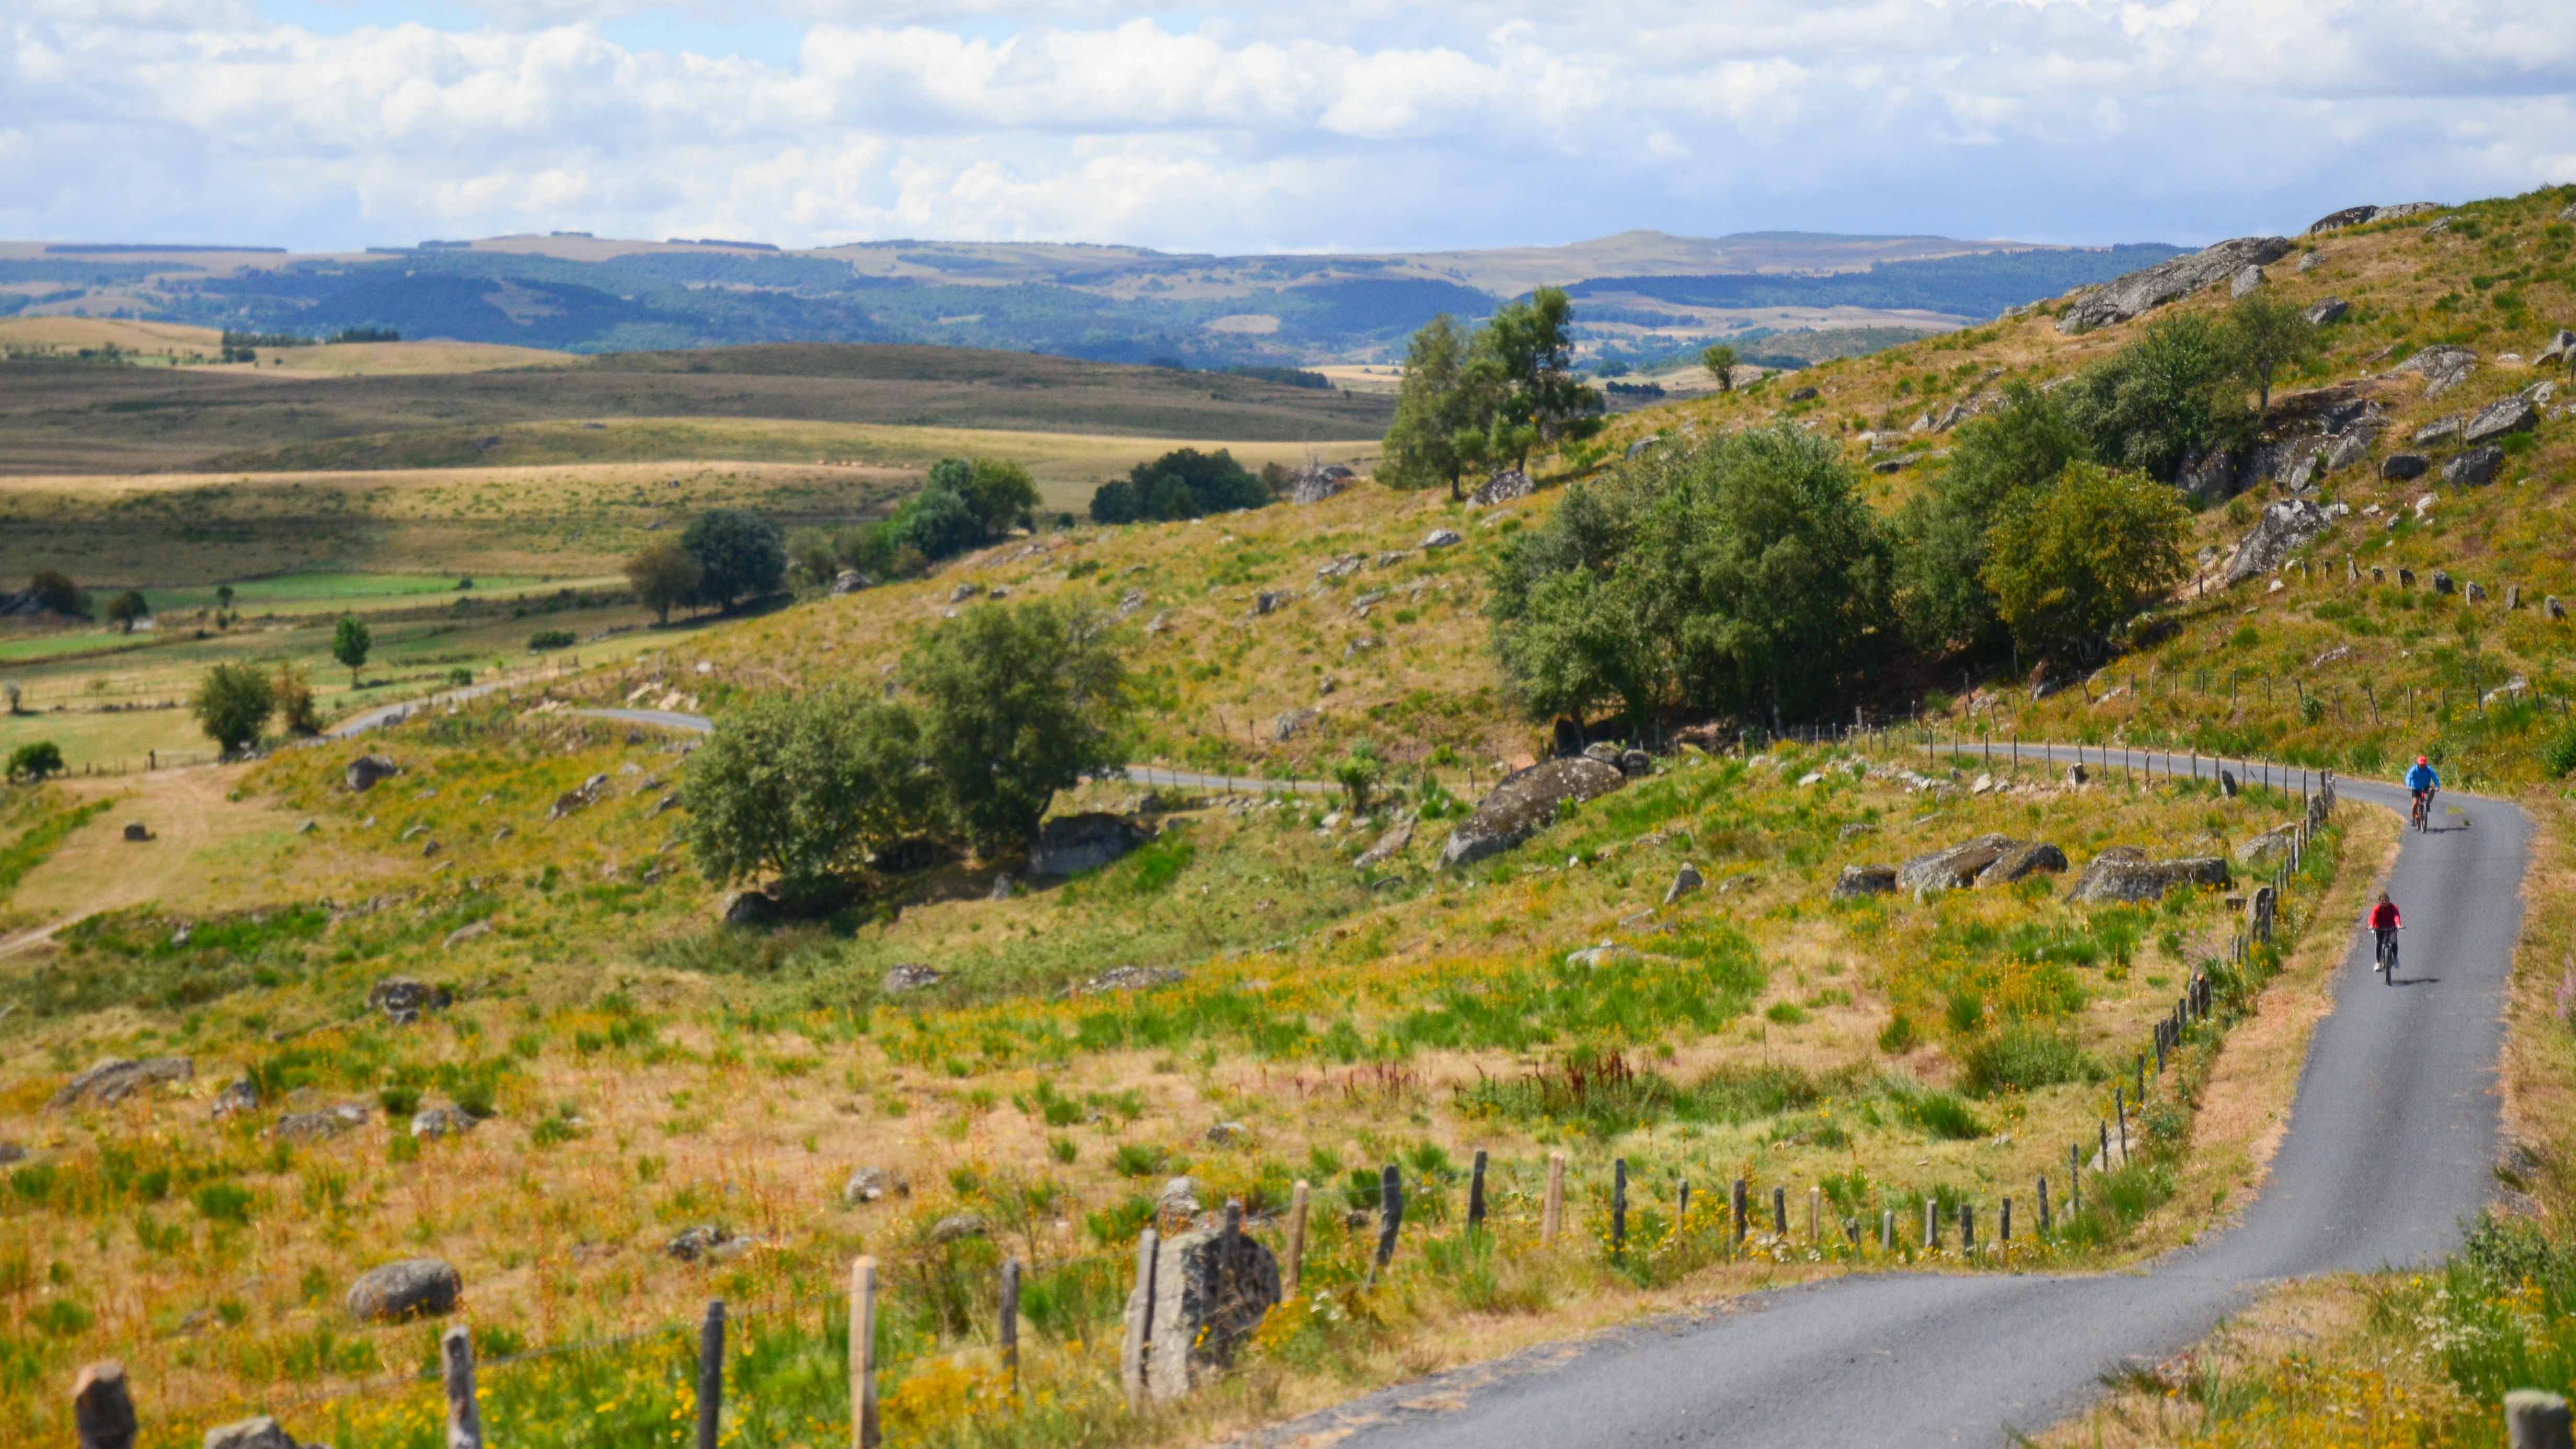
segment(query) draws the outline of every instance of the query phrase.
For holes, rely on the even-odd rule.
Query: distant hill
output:
[[[616,240],[576,235],[437,242],[334,256],[142,245],[0,244],[0,316],[78,314],[321,336],[349,327],[396,329],[401,335],[594,353],[793,342],[906,342],[1040,352],[1104,361],[1212,366],[1384,360],[1435,313],[1474,318],[1542,283],[1576,292],[1584,353],[1599,361],[1668,355],[1719,337],[1821,328],[1947,329],[2148,264],[2178,250],[2160,245],[2072,248],[1931,237],[1759,232],[1700,239],[1640,230],[1564,246],[1402,254],[1206,256],[1078,244],[885,241],[793,252],[749,242]]]

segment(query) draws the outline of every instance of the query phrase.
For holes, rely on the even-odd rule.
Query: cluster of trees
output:
[[[650,544],[629,558],[624,571],[640,602],[656,611],[660,622],[667,624],[671,609],[685,605],[729,609],[744,600],[776,592],[784,583],[787,566],[786,545],[774,524],[747,509],[714,509],[697,517],[676,541],[664,540]]]
[[[1570,331],[1573,307],[1563,289],[1544,286],[1525,298],[1506,304],[1470,333],[1444,312],[1414,334],[1410,343],[1395,416],[1385,440],[1387,463],[1380,476],[1396,486],[1428,487],[1446,483],[1455,499],[1466,472],[1509,464],[1521,468],[1534,450],[1589,436],[1602,422],[1603,398],[1574,369]]]
[[[1224,448],[1208,455],[1191,448],[1181,448],[1134,467],[1126,478],[1107,481],[1095,491],[1089,507],[1093,521],[1105,524],[1178,520],[1264,506],[1273,501],[1274,483],[1245,469]]]
[[[274,716],[288,733],[303,736],[320,734],[321,723],[316,696],[299,669],[284,663],[268,674],[246,661],[216,664],[202,677],[189,705],[201,729],[226,756],[238,755],[256,745]]]
[[[1017,530],[1034,528],[1039,498],[1034,479],[1024,466],[1006,460],[948,457],[931,465],[922,488],[886,519],[839,530],[801,529],[784,541],[785,564],[817,586],[827,586],[846,567],[878,580],[916,576],[935,562],[999,541]]]
[[[2136,341],[2050,391],[2013,384],[1993,411],[1960,427],[1948,461],[1895,519],[1883,525],[1861,501],[1857,478],[1832,443],[1788,424],[1665,449],[1570,490],[1549,520],[1508,544],[1496,560],[1489,611],[1505,676],[1532,712],[1576,717],[1615,707],[1636,723],[1681,711],[1812,717],[1861,692],[1875,674],[1911,659],[2020,657],[2065,663],[2098,659],[2124,628],[2186,578],[2187,509],[2173,482],[2196,462],[2252,442],[2276,381],[2317,356],[2318,332],[2296,309],[2255,292],[2218,318],[2183,314],[2156,321]],[[1732,362],[1713,347],[1706,365],[1720,377]]]
[[[767,696],[721,718],[706,745],[691,756],[682,785],[691,848],[704,873],[717,883],[771,876],[786,899],[829,904],[873,856],[921,838],[962,840],[990,859],[1025,849],[1055,794],[1089,773],[1121,763],[1120,739],[1130,707],[1125,666],[1109,640],[1108,619],[1087,609],[1034,602],[972,610],[927,635],[901,662],[899,697],[851,683],[800,695]]]

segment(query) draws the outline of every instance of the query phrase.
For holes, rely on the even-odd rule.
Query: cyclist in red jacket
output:
[[[2376,938],[2375,969],[2387,969],[2394,960],[2396,949],[2395,941],[2396,933],[2403,928],[2400,913],[2387,893],[2383,891],[2366,916],[2366,924]]]

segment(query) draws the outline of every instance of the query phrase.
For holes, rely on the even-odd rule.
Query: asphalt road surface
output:
[[[1864,1274],[1754,1296],[1699,1320],[1667,1320],[1407,1385],[1258,1435],[1255,1443],[1334,1442],[1341,1449],[1490,1449],[1499,1445],[1597,1446],[1758,1445],[1764,1449],[2003,1444],[2076,1413],[2099,1393],[2102,1373],[2129,1358],[2161,1358],[2192,1344],[2272,1280],[2429,1262],[2447,1253],[2489,1197],[2498,1136],[2497,1079],[2504,989],[2519,932],[2529,821],[2513,804],[2445,793],[2434,832],[2406,834],[2389,888],[2408,921],[2396,985],[2372,971],[2369,938],[2357,930],[2328,1015],[2315,1030],[2290,1123],[2260,1197],[2237,1226],[2135,1271],[2096,1276]],[[2397,786],[2344,781],[2341,806],[2406,806]]]

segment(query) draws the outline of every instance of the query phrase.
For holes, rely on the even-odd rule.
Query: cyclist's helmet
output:
[[[2429,765],[2428,757],[2420,755],[2415,763],[2420,766]]]

